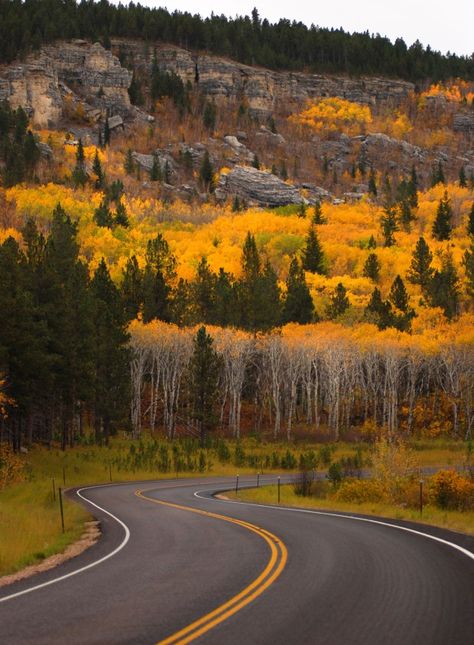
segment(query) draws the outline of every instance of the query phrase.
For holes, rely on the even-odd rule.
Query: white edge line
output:
[[[43,588],[61,581],[83,572],[100,564],[117,554],[128,543],[130,536],[130,530],[124,522],[108,511],[85,497],[80,493],[83,491],[111,486],[110,485],[101,485],[85,487],[79,489],[75,492],[80,498],[109,516],[123,527],[125,534],[124,538],[120,544],[111,552],[97,560],[87,565],[68,573],[48,581],[9,595],[0,598],[0,603],[4,602]]]
[[[474,561],[474,553],[454,543],[424,532],[399,525],[372,519],[351,515],[305,509],[267,505],[257,503],[245,502],[241,502],[230,500],[226,500],[213,497],[214,501],[223,503],[243,505],[282,511],[296,512],[348,519],[384,526],[404,531],[423,537],[427,538],[452,548],[460,552]],[[209,500],[211,498],[201,496],[200,493],[209,492],[214,489],[195,491],[194,496],[203,499]]]

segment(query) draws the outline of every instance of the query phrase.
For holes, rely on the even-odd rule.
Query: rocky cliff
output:
[[[133,74],[121,66],[120,62],[111,52],[106,50],[99,44],[91,44],[84,41],[73,42],[44,46],[38,53],[28,57],[24,63],[12,65],[0,69],[0,100],[8,100],[13,107],[22,106],[29,114],[35,124],[44,127],[57,124],[67,110],[72,110],[81,105],[81,110],[93,120],[106,111],[125,116],[129,114],[131,107],[128,91]]]
[[[415,88],[412,83],[388,79],[374,78],[351,79],[343,77],[287,72],[277,72],[265,69],[247,66],[227,59],[194,53],[174,46],[159,45],[152,47],[137,41],[126,41],[114,40],[113,45],[114,52],[127,60],[129,64],[147,74],[151,72],[152,61],[155,53],[158,65],[161,69],[177,73],[185,83],[198,84],[201,92],[217,101],[226,100],[245,101],[251,111],[258,116],[267,117],[276,110],[284,108],[290,110],[292,106],[316,97],[336,96],[368,104],[384,103],[389,102],[397,105]]]

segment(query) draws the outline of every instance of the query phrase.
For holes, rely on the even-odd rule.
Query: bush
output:
[[[314,475],[312,471],[302,470],[296,477],[293,483],[293,488],[294,492],[297,496],[301,496],[306,497],[311,496],[312,492],[313,485],[314,479]]]
[[[430,484],[430,497],[431,501],[441,508],[449,510],[468,510],[474,508],[474,483],[452,470],[441,470],[432,477]]]
[[[372,479],[367,480],[352,480],[343,482],[335,495],[335,499],[338,501],[347,502],[353,502],[357,504],[377,502],[386,502],[384,489],[380,482]]]
[[[0,445],[0,491],[9,484],[13,483],[17,483],[25,479],[25,468],[24,464],[18,455],[13,452],[10,446],[6,445]]]

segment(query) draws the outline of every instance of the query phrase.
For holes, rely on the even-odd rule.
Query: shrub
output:
[[[301,496],[306,497],[311,496],[312,492],[313,484],[314,480],[314,476],[313,471],[303,470],[295,477],[293,484],[293,488],[294,492],[297,496]]]
[[[25,479],[25,465],[17,454],[14,453],[10,446],[6,445],[0,445],[0,491],[9,484],[13,483],[17,483]]]
[[[430,497],[431,501],[441,508],[445,509],[466,510],[474,508],[474,483],[452,470],[441,470],[432,477],[430,484]]]
[[[349,480],[342,483],[335,495],[335,499],[338,501],[347,502],[353,502],[357,504],[361,504],[367,502],[381,502],[386,501],[384,489],[380,481],[369,479],[367,480]]]

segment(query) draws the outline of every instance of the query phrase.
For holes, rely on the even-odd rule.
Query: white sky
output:
[[[474,0],[325,0],[321,2],[314,0],[241,0],[234,2],[226,0],[139,0],[142,5],[166,7],[170,11],[178,10],[207,16],[212,13],[230,16],[249,14],[255,5],[261,17],[274,22],[282,18],[300,21],[308,25],[314,24],[323,27],[342,28],[347,31],[367,31],[387,36],[392,40],[401,36],[409,46],[417,39],[425,46],[429,44],[433,48],[444,53],[448,51],[459,54],[470,55],[474,53]]]

